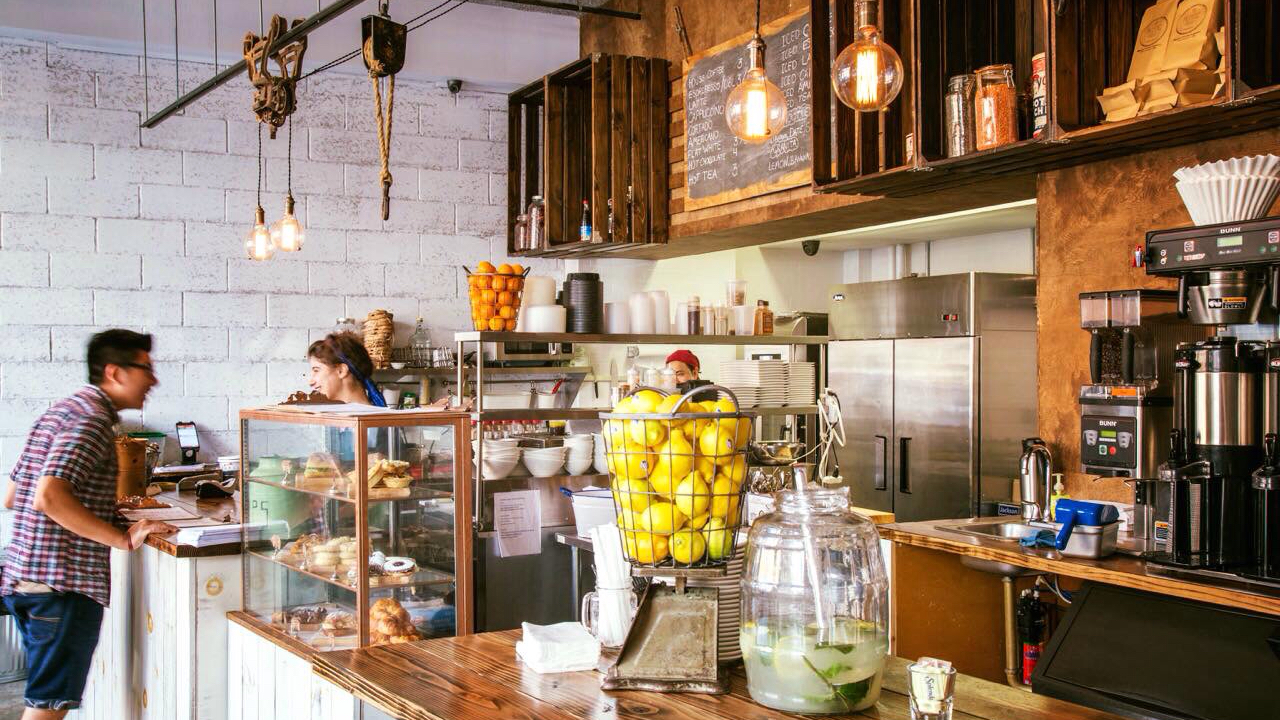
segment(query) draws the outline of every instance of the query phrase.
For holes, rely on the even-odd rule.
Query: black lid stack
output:
[[[603,332],[604,322],[604,303],[603,284],[597,273],[570,273],[565,280],[563,291],[563,303],[567,309],[566,330],[571,333],[598,334]]]

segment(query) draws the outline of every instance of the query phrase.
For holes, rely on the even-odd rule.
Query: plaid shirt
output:
[[[117,460],[114,445],[114,426],[120,419],[111,401],[97,386],[89,385],[55,404],[37,420],[10,478],[16,485],[12,541],[0,579],[0,595],[12,594],[18,581],[40,582],[60,591],[82,593],[105,607],[110,603],[110,548],[75,534],[32,507],[39,478],[49,476],[67,481],[78,501],[105,522],[115,523]]]

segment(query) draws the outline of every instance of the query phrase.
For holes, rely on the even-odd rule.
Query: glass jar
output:
[[[997,64],[983,67],[976,71],[974,107],[975,146],[978,151],[1014,142],[1018,139],[1017,125],[1018,119],[1018,99],[1013,77],[1013,69],[1011,64]]]
[[[514,228],[514,248],[517,252],[531,249],[529,243],[529,216],[526,214],[521,214],[517,216]]]
[[[950,78],[948,91],[945,98],[946,148],[947,157],[957,157],[975,151],[974,124],[974,74],[961,74]]]
[[[638,606],[636,594],[630,587],[622,588],[599,588],[583,596],[580,613],[581,621],[588,631],[598,639],[602,647],[617,648],[623,645]]]
[[[528,210],[528,250],[540,250],[546,248],[545,208],[542,197],[534,195],[531,200]]]
[[[751,527],[743,569],[740,641],[750,693],[755,702],[778,710],[808,714],[851,713],[874,705],[879,696],[888,649],[888,582],[880,550],[878,533],[871,521],[848,510],[848,488],[828,489],[812,487],[802,493],[789,489],[775,495],[778,510],[758,518]]]

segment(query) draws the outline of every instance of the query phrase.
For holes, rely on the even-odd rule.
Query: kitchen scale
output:
[[[633,576],[651,578],[615,663],[607,671],[601,687],[607,690],[633,690],[722,694],[729,691],[729,672],[719,664],[718,650],[719,592],[715,587],[688,587],[689,577],[716,578],[727,574],[727,568],[685,568],[633,567]],[[673,578],[673,586],[657,582],[653,578]]]

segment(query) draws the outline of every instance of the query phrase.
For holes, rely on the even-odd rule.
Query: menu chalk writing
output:
[[[724,119],[724,104],[729,93],[749,71],[748,34],[688,58],[684,65],[686,211],[810,183],[812,176],[810,105],[810,50],[811,20],[807,10],[779,19],[761,30],[766,46],[766,76],[784,92],[787,108],[786,122],[779,134],[760,144],[749,144],[732,135]]]

